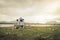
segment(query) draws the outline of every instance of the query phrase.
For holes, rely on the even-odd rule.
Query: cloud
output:
[[[30,17],[28,19],[31,18],[33,21],[34,15],[36,17],[36,16],[39,16],[44,14],[55,15],[57,14],[57,16],[60,15],[60,9],[59,8],[60,8],[59,4],[60,5],[60,0],[0,0],[0,15],[1,15],[0,17],[4,19],[5,18],[7,19],[9,15],[9,19],[11,19],[13,17],[13,19],[18,18],[18,17],[23,16],[26,19],[27,17]],[[3,15],[6,15],[6,16],[3,16]],[[3,17],[1,17],[1,16],[3,16]],[[2,14],[2,15],[1,14]],[[32,17],[33,16],[33,17]],[[38,20],[37,20],[38,21]]]
[[[14,20],[13,17],[8,16],[6,15],[0,14],[0,21],[9,21]]]

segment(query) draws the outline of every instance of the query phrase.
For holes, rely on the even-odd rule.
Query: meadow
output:
[[[16,29],[13,27],[0,27],[0,40],[60,40],[60,27],[58,26],[51,26],[53,27],[49,26],[51,27],[28,27]]]

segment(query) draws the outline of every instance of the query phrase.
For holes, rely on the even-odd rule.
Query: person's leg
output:
[[[19,25],[17,25],[16,28],[17,29],[21,26]]]
[[[21,25],[21,28],[23,28],[23,25]]]

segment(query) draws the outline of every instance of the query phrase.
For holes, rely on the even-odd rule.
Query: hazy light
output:
[[[54,20],[54,18],[58,17],[57,16],[49,14],[40,14],[42,15],[37,15],[25,17],[25,21],[29,20],[27,21],[29,22],[40,23],[46,23],[46,22]]]
[[[3,21],[10,21],[10,20],[14,20],[17,19],[17,18],[22,17],[25,19],[26,22],[46,23],[48,21],[54,20],[54,18],[57,18],[58,15],[60,17],[60,12],[56,12],[56,11],[60,11],[60,10],[58,10],[60,8],[60,0],[43,0],[43,1],[40,1],[40,0],[28,0],[28,1],[26,0],[22,2],[22,0],[18,1],[18,0],[14,1],[11,0],[11,2],[9,0],[7,1],[7,0],[5,1],[4,0],[1,1],[0,4],[3,5],[0,7],[0,13],[1,13],[0,16],[1,19],[0,20],[3,20]],[[8,1],[9,1],[9,2]],[[2,15],[1,15],[2,14]],[[57,15],[56,15],[57,14]]]

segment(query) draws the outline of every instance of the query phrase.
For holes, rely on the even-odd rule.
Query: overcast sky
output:
[[[5,20],[9,21],[14,20],[20,17],[22,17],[26,20],[24,21],[31,22],[38,22],[42,21],[39,19],[43,18],[44,20],[43,16],[44,17],[46,18],[51,16],[51,18],[60,18],[60,0],[0,0],[0,21],[5,21],[3,20],[7,21]],[[40,21],[39,21],[39,20],[40,20]]]

